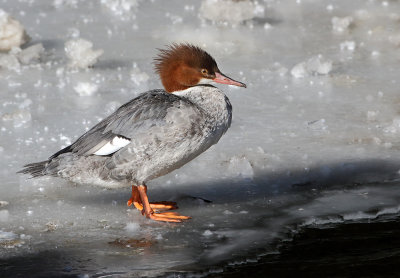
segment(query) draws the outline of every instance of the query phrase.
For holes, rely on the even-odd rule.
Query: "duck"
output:
[[[232,106],[227,96],[213,84],[217,83],[247,88],[245,84],[228,77],[221,72],[214,58],[200,47],[187,43],[175,43],[158,50],[158,54],[154,59],[155,72],[159,75],[164,89],[153,89],[139,95],[123,105],[110,115],[99,122],[70,145],[53,154],[46,160],[25,165],[18,173],[27,174],[34,178],[46,176],[60,177],[77,184],[92,184],[109,188],[132,187],[131,197],[127,203],[128,207],[132,205],[148,218],[156,221],[171,222],[182,222],[191,218],[172,211],[178,209],[176,202],[150,202],[147,193],[147,183],[156,178],[167,174],[183,166],[217,143],[230,126],[232,119]]]

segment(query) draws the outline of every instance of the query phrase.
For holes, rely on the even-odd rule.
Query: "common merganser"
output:
[[[19,173],[29,174],[33,177],[47,176],[58,176],[76,183],[90,183],[111,188],[132,186],[132,195],[126,205],[133,205],[148,218],[159,221],[178,222],[191,218],[167,210],[178,209],[175,202],[148,203],[146,182],[166,174],[182,166],[196,157],[218,141],[231,125],[232,107],[228,98],[221,90],[209,84],[213,82],[244,87],[245,84],[234,80],[221,73],[214,59],[206,52],[199,47],[188,44],[173,44],[162,50],[155,59],[155,68],[160,77],[165,90],[158,89],[145,92],[123,105],[80,137],[71,145],[57,152],[44,161],[25,165]]]

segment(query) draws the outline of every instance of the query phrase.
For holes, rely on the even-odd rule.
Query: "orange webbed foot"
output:
[[[166,201],[151,203],[148,200],[147,193],[147,189],[146,185],[141,185],[137,186],[132,186],[132,197],[128,200],[127,205],[130,206],[133,204],[140,212],[148,218],[156,221],[173,222],[178,223],[182,222],[191,218],[191,217],[181,215],[175,212],[167,211],[170,210],[178,209],[176,202],[172,202]]]
[[[176,202],[162,201],[160,202],[148,203],[150,204],[150,208],[154,210],[159,210],[163,211],[168,210],[173,210],[178,209]],[[143,209],[143,205],[141,203],[134,201],[132,198],[126,202],[128,207],[132,205],[132,204],[140,211],[144,210]]]
[[[164,212],[162,213],[151,213],[149,216],[149,218],[156,221],[171,222],[180,223],[184,221],[185,220],[191,219],[191,217],[181,215],[175,212]]]
[[[155,210],[173,210],[178,209],[177,203],[175,202],[166,201],[163,201],[159,202],[152,202],[150,203],[150,207]]]

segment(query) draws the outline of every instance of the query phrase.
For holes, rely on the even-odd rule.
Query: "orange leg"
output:
[[[131,198],[127,201],[127,206],[131,206],[133,204],[139,211],[143,211],[143,207],[142,203],[137,186],[132,186],[132,194]],[[171,210],[176,209],[178,208],[176,203],[172,202],[162,201],[163,202],[151,203],[150,202],[150,206],[152,209],[159,210]],[[145,191],[147,195],[147,188],[145,185]]]
[[[184,220],[190,219],[190,217],[186,216],[179,215],[178,213],[173,212],[155,213],[151,207],[149,202],[148,199],[146,191],[147,191],[147,187],[144,185],[138,185],[137,189],[139,193],[140,199],[143,206],[142,214],[143,214],[148,218],[158,221],[173,222],[181,222]]]

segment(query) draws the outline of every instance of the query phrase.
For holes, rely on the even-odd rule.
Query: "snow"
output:
[[[388,1],[386,6],[380,1],[276,1],[178,1],[95,1],[57,0],[48,2],[3,0],[2,9],[19,20],[32,38],[31,42],[13,47],[0,55],[0,255],[2,262],[12,262],[11,258],[37,257],[41,262],[50,259],[51,264],[35,266],[27,259],[23,269],[28,271],[23,276],[46,267],[54,275],[64,275],[63,269],[73,276],[89,277],[122,273],[126,276],[157,276],[174,269],[193,269],[196,264],[203,270],[221,271],[220,265],[246,263],[258,252],[278,252],[271,243],[293,239],[289,231],[296,231],[303,225],[320,225],[350,221],[375,221],[385,215],[399,215],[400,191],[400,131],[398,78],[400,1]],[[153,69],[152,59],[159,49],[172,42],[189,42],[200,46],[214,56],[222,73],[247,84],[247,89],[218,85],[228,96],[233,106],[233,124],[219,143],[183,167],[147,184],[150,201],[177,201],[180,214],[193,216],[191,220],[181,224],[159,223],[145,219],[135,208],[125,206],[131,195],[130,188],[108,190],[92,185],[78,185],[52,177],[33,179],[14,173],[27,163],[41,161],[72,142],[94,125],[141,92],[162,86]],[[214,11],[206,11],[202,6],[212,4]],[[247,8],[235,10],[234,5],[240,4]],[[46,252],[55,252],[49,257],[43,257]]]
[[[12,17],[6,12],[0,8],[0,51],[9,51],[14,47],[18,47],[24,44],[29,41],[29,38],[25,31],[23,25]]]

